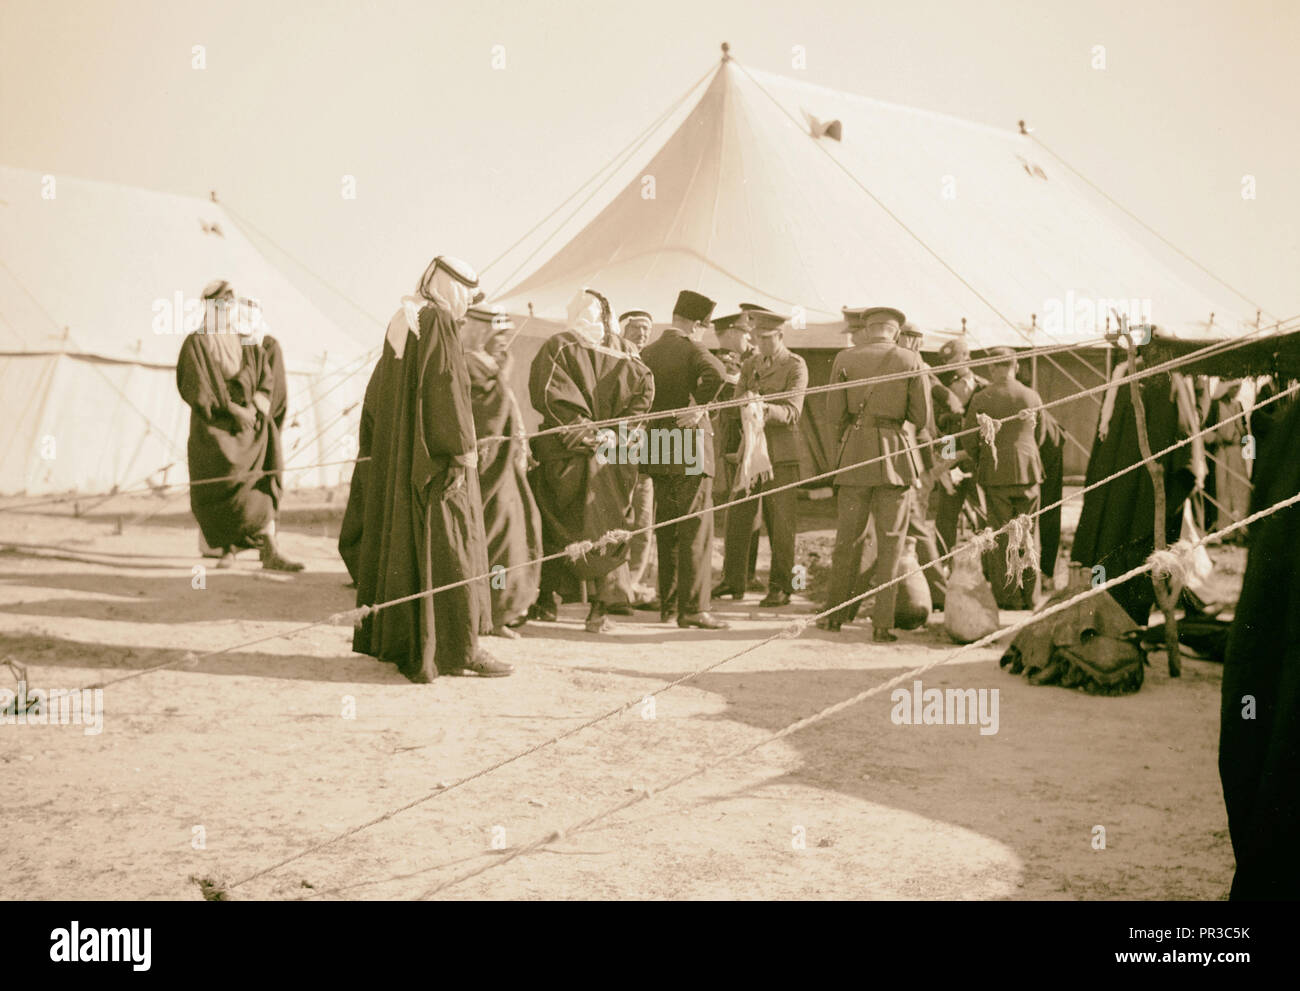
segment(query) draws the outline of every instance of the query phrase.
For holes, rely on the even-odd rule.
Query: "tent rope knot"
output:
[[[972,537],[969,543],[969,545],[975,553],[982,554],[993,550],[996,544],[996,533],[990,528],[986,527],[985,529]]]
[[[1039,555],[1035,540],[1034,521],[1029,515],[1021,514],[1010,521],[1007,525],[1006,567],[1008,580],[1014,582],[1015,588],[1022,588],[1024,584],[1024,572],[1030,568],[1037,568],[1039,564]]]
[[[369,604],[357,608],[333,614],[329,618],[329,624],[339,626],[359,626],[362,621],[375,610]]]
[[[1032,407],[1020,411],[1018,415],[1020,419],[1024,420],[1030,425],[1031,429],[1036,425],[1037,419],[1037,410]]]
[[[1194,556],[1196,548],[1188,541],[1180,540],[1167,549],[1154,551],[1147,560],[1151,567],[1152,577],[1167,580],[1173,588],[1182,588],[1195,568]]]
[[[595,542],[596,548],[600,550],[626,542],[630,540],[632,535],[630,531],[625,529],[614,529],[609,531]]]
[[[595,550],[595,542],[588,540],[582,540],[571,543],[565,547],[564,554],[572,561],[576,561],[587,556]]]
[[[785,639],[795,639],[811,624],[813,617],[802,618],[797,619],[786,625],[779,633],[779,637]]]
[[[996,439],[1000,424],[990,416],[981,412],[977,412],[976,417],[977,421],[979,438],[990,449],[993,467],[997,468],[998,460],[996,444]]]

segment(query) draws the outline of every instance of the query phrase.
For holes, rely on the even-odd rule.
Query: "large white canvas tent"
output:
[[[241,295],[259,300],[267,329],[284,346],[290,394],[284,439],[289,467],[336,461],[355,455],[356,415],[343,415],[360,400],[367,376],[349,373],[367,360],[366,346],[331,322],[269,262],[216,202],[0,166],[0,410],[6,429],[0,441],[0,494],[94,493],[187,479],[185,454],[189,412],[175,390],[175,364],[184,331],[184,313],[212,278],[228,279]],[[286,486],[332,485],[351,471],[345,466],[286,473]]]
[[[520,334],[517,388],[526,389],[526,366],[541,337],[563,322],[566,302],[585,284],[605,292],[616,309],[644,308],[666,323],[678,290],[695,289],[719,301],[719,315],[751,301],[797,316],[785,342],[807,358],[813,385],[826,380],[833,350],[844,346],[841,306],[897,305],[923,333],[927,350],[964,331],[972,349],[1080,343],[1101,338],[1112,309],[1180,338],[1232,337],[1257,319],[1256,311],[1152,236],[1019,127],[997,128],[834,90],[744,67],[725,55],[694,104],[687,100],[602,177],[577,208],[506,255],[523,277],[509,276],[493,301],[515,315],[533,315]],[[1105,380],[1105,351],[1095,348],[1036,363],[1040,391],[1049,400]],[[1067,451],[1067,472],[1082,472],[1082,449],[1090,446],[1098,407],[1085,397],[1055,410],[1079,445]],[[826,470],[831,428],[818,420],[825,398],[809,397],[804,425],[805,472]]]
[[[626,184],[562,246],[495,299],[512,312],[562,320],[567,299],[585,283],[599,288],[620,308],[645,308],[666,321],[678,289],[692,288],[719,300],[721,313],[751,301],[789,312],[799,307],[811,329],[799,340],[808,347],[842,345],[837,329],[842,305],[897,305],[931,339],[959,332],[964,318],[973,347],[1038,345],[1097,337],[1082,317],[1089,301],[1149,301],[1149,319],[1177,337],[1230,336],[1255,319],[1255,311],[1144,233],[1018,128],[1001,129],[838,91],[751,69],[725,58],[695,104],[651,153],[622,172]],[[814,135],[814,122],[838,122],[838,138]]]

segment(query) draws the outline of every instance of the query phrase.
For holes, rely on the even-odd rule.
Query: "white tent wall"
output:
[[[187,480],[186,455],[189,412],[176,391],[175,363],[190,314],[204,285],[215,278],[228,279],[238,293],[260,302],[267,333],[276,338],[284,353],[289,394],[283,441],[288,469],[355,457],[355,438],[374,337],[373,326],[346,331],[326,316],[266,257],[218,202],[0,166],[0,405],[7,431],[0,443],[0,494],[93,494]],[[349,464],[285,473],[286,488],[335,485],[351,477]]]
[[[12,428],[0,443],[0,495],[98,494],[188,481],[186,454],[190,412],[177,393],[173,368],[103,360],[68,354],[0,354],[0,413]],[[367,368],[344,380],[300,373],[289,374],[289,412],[282,437],[289,469],[355,457],[355,440]],[[348,481],[351,465],[334,464],[327,467],[285,472],[286,488],[330,486]]]

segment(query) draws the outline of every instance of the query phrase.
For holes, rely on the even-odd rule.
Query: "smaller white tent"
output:
[[[267,329],[283,346],[288,371],[289,407],[284,437],[288,468],[354,457],[359,406],[373,358],[372,342],[345,332],[322,314],[254,245],[217,202],[0,166],[0,414],[6,427],[0,439],[0,494],[101,493],[152,483],[187,481],[186,452],[189,412],[175,389],[175,361],[186,329],[185,315],[194,311],[203,286],[216,277],[230,281],[240,295],[259,300]],[[287,487],[335,484],[351,472],[348,464],[285,474]]]

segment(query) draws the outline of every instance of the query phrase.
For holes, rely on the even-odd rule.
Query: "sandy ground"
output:
[[[415,898],[478,867],[488,870],[437,893],[440,898],[628,898],[1217,899],[1225,897],[1233,866],[1217,769],[1219,665],[1186,659],[1183,679],[1173,680],[1156,654],[1140,694],[1113,699],[1029,684],[998,669],[996,650],[982,650],[922,676],[925,687],[997,688],[999,732],[982,736],[977,726],[895,726],[887,692],[530,854],[504,863],[501,850],[536,840],[953,648],[936,613],[929,626],[887,646],[872,645],[864,622],[837,637],[817,630],[771,644],[658,697],[652,719],[642,704],[461,787],[438,793],[438,788],[654,689],[771,632],[780,620],[748,601],[717,608],[733,627],[723,632],[682,631],[642,612],[607,638],[583,633],[581,605],[566,606],[555,624],[529,624],[518,641],[486,641],[518,670],[508,679],[443,678],[428,686],[409,685],[392,667],[350,653],[350,629],[329,625],[106,687],[103,732],[88,736],[80,726],[0,726],[0,868],[4,898],[198,899],[197,878],[216,879],[235,898]],[[76,688],[182,656],[293,629],[353,605],[334,543],[342,506],[291,499],[282,541],[309,569],[295,577],[263,574],[250,553],[230,572],[208,570],[205,589],[192,587],[197,531],[181,497],[160,511],[153,499],[120,499],[77,520],[66,510],[0,514],[0,656],[24,665],[31,688]],[[427,801],[266,875],[237,881],[358,824],[432,793]],[[0,684],[12,689],[15,676],[0,665]],[[1093,848],[1097,825],[1105,828],[1105,849]],[[797,599],[786,617],[813,609]]]

